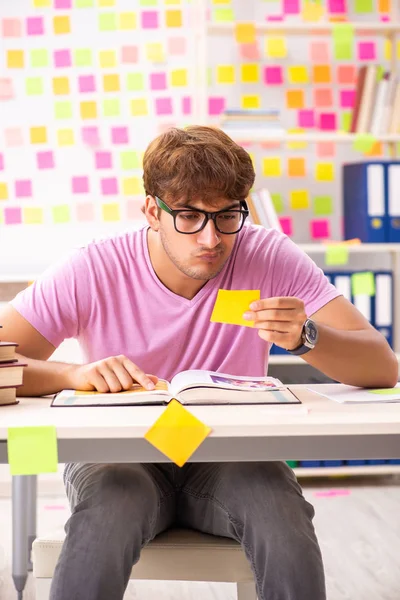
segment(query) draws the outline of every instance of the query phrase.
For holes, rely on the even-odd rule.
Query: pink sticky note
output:
[[[63,50],[58,50],[54,51],[54,61],[55,67],[59,68],[70,67],[72,63],[71,62],[71,55],[70,50],[65,49]]]
[[[330,62],[329,51],[327,42],[311,42],[310,47],[310,57],[311,61],[316,63],[325,64]]]
[[[208,114],[211,115],[220,115],[225,109],[225,104],[226,100],[225,97],[209,97],[208,100]]]
[[[330,221],[327,219],[315,219],[310,221],[310,234],[313,239],[325,239],[330,237]]]
[[[118,193],[118,183],[117,179],[113,177],[114,178],[107,178],[101,179],[101,193],[104,195],[117,195]]]
[[[21,128],[5,128],[4,133],[5,143],[7,147],[17,147],[23,145],[23,136]]]
[[[156,98],[155,101],[155,111],[157,115],[168,115],[173,114],[172,99],[173,98]]]
[[[184,55],[186,52],[186,39],[183,37],[172,37],[167,40],[168,55]]]
[[[12,18],[3,18],[1,25],[1,30],[3,38],[16,37],[22,37],[22,23],[20,19]]]
[[[126,214],[128,219],[130,220],[139,221],[144,220],[144,215],[141,209],[143,205],[142,201],[134,200],[131,199],[126,202]]]
[[[282,7],[284,15],[293,14],[298,14],[300,11],[300,0],[283,0],[283,7]]]
[[[68,9],[72,8],[72,0],[54,0],[54,8],[59,9]]]
[[[61,510],[66,510],[67,507],[64,505],[46,505],[42,508],[44,508],[44,510],[56,511]]]
[[[138,61],[138,47],[136,46],[122,46],[121,51],[121,62],[125,64],[130,64],[137,63]]]
[[[156,11],[142,11],[141,16],[141,21],[143,30],[144,29],[153,29],[158,28],[158,12]]]
[[[5,208],[4,209],[4,221],[6,225],[22,224],[22,212],[20,207],[7,207]]]
[[[86,75],[82,76],[78,76],[78,82],[79,92],[84,93],[90,92],[94,92],[96,89],[96,84],[95,77],[92,75]]]
[[[266,20],[268,21],[275,22],[279,22],[284,20],[284,16],[282,15],[267,15]]]
[[[101,142],[99,134],[98,129],[97,127],[83,127],[81,131],[81,134],[83,143],[91,147],[97,147],[99,146]]]
[[[354,107],[355,97],[355,90],[341,90],[340,93],[340,106],[343,108],[352,108]]]
[[[163,90],[167,88],[166,74],[164,72],[160,72],[158,73],[151,73],[150,76],[150,89],[153,90]]]
[[[126,127],[113,127],[111,130],[111,135],[112,143],[115,144],[125,144],[129,143],[129,139],[128,128]]]
[[[112,156],[111,152],[102,151],[100,152],[96,152],[95,155],[95,160],[96,168],[99,169],[107,169],[112,168]]]
[[[0,154],[0,170],[4,170],[4,159],[3,154]]]
[[[337,79],[339,84],[349,84],[351,85],[356,83],[357,77],[357,69],[355,65],[339,65],[337,69]]]
[[[358,45],[358,54],[359,60],[366,60],[364,61],[376,60],[376,46],[375,42],[359,42]]]
[[[328,0],[328,12],[332,14],[340,14],[347,13],[347,11],[346,0]]]
[[[316,107],[331,107],[333,104],[333,96],[331,88],[315,88],[314,91],[314,103]]]
[[[14,96],[13,82],[11,78],[0,78],[0,100],[8,100],[13,98]]]
[[[32,182],[29,180],[18,180],[16,181],[15,182],[15,195],[17,198],[24,197],[31,197],[32,195]]]
[[[33,36],[34,35],[43,35],[44,33],[44,26],[43,17],[28,17],[26,20],[26,25],[27,35]]]
[[[258,44],[256,43],[252,43],[248,44],[240,44],[239,46],[239,50],[241,58],[251,60],[259,60],[261,56]]]
[[[305,109],[303,110],[299,110],[298,113],[298,126],[302,128],[311,128],[315,126],[315,115],[314,110]]]
[[[273,66],[269,67],[264,67],[264,82],[268,85],[281,85],[283,82],[283,72],[281,66]]]
[[[50,169],[54,168],[55,164],[54,163],[54,156],[52,151],[44,151],[42,152],[38,152],[37,155],[37,161],[38,169]]]
[[[187,96],[182,98],[182,113],[185,115],[190,115],[192,112],[192,98]]]
[[[78,222],[89,222],[94,221],[95,217],[94,203],[84,202],[86,203],[78,203],[76,206],[76,217]]]
[[[336,124],[336,114],[334,113],[321,113],[319,116],[319,127],[321,130],[328,131],[334,131],[337,129]]]
[[[336,153],[336,146],[335,142],[318,142],[316,145],[316,153],[318,157],[334,157]]]
[[[77,194],[84,193],[88,193],[89,191],[89,178],[86,176],[74,176],[76,177],[72,177],[72,193]]]
[[[351,491],[349,490],[344,489],[340,490],[338,489],[334,489],[332,490],[326,490],[314,492],[313,496],[318,497],[329,497],[346,496],[350,495]]]
[[[289,236],[293,235],[292,218],[290,217],[280,217],[279,220],[283,233]]]

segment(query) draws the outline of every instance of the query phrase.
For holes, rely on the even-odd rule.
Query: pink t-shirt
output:
[[[87,363],[120,354],[124,354],[146,372],[169,380],[178,372],[189,369],[206,369],[241,376],[262,376],[266,374],[269,345],[259,337],[257,329],[229,324],[211,323],[210,319],[216,298],[218,289],[260,289],[262,298],[281,296],[295,296],[304,300],[308,317],[339,295],[314,262],[287,237],[274,230],[267,230],[259,226],[246,225],[237,236],[232,254],[222,270],[215,278],[208,281],[191,301],[167,289],[156,276],[151,263],[147,243],[147,227],[95,242],[73,252],[68,258],[48,269],[29,287],[18,294],[12,302],[16,310],[56,347],[66,338],[78,338]]]

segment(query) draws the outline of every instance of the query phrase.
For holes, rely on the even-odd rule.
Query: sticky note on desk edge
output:
[[[56,428],[53,426],[44,426],[36,427],[12,427],[8,428],[8,441],[7,445],[8,453],[8,459],[11,475],[35,475],[43,473],[48,473],[57,472],[58,466],[58,453]]]
[[[184,407],[174,397],[160,416],[145,434],[145,439],[156,448],[164,454],[180,467],[184,465],[209,434],[212,430]]]
[[[251,303],[260,299],[260,290],[227,290],[219,289],[218,293],[210,321],[215,322],[232,324],[245,326],[254,327],[254,321],[247,321],[243,319],[243,314],[248,311]]]

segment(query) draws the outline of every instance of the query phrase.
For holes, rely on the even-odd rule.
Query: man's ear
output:
[[[158,208],[154,197],[150,195],[146,195],[145,203],[142,209],[146,217],[147,221],[150,226],[154,231],[158,231],[159,227]]]

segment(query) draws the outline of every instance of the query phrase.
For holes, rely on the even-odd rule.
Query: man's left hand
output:
[[[262,299],[251,304],[251,311],[245,313],[243,317],[247,320],[255,321],[254,326],[259,329],[258,335],[266,341],[281,347],[287,350],[293,350],[302,344],[301,336],[303,326],[307,318],[303,301],[295,297],[276,297],[274,298]]]

